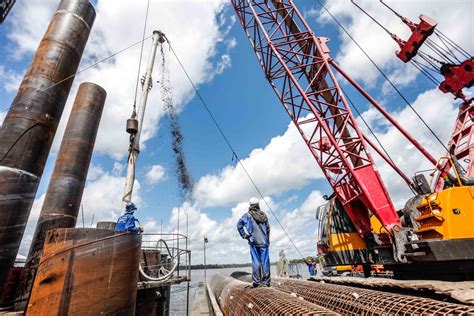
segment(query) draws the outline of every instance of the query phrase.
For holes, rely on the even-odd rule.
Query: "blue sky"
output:
[[[314,252],[316,223],[313,212],[322,201],[321,194],[330,194],[331,190],[294,128],[289,125],[290,120],[267,82],[232,8],[224,1],[152,1],[148,32],[157,27],[165,32],[198,86],[199,90],[232,144],[284,225],[288,228],[301,251],[308,255]],[[165,49],[183,133],[186,162],[196,184],[195,201],[183,205],[175,173],[168,122],[162,111],[158,85],[154,87],[148,105],[144,147],[139,157],[137,175],[138,184],[137,201],[140,206],[137,216],[142,220],[147,231],[157,231],[161,219],[166,231],[176,229],[177,206],[189,213],[192,245],[196,250],[195,260],[200,261],[199,242],[204,235],[211,236],[210,250],[215,262],[247,262],[245,243],[237,238],[234,221],[245,211],[247,201],[255,192],[232,158],[231,153],[170,53]],[[106,108],[84,195],[85,222],[88,226],[94,213],[94,219],[113,220],[118,216],[123,180],[128,138],[123,127],[131,111],[138,54],[138,47],[127,54],[93,70],[82,73],[75,81],[61,124],[65,123],[78,84],[82,81],[91,80],[104,86],[108,92]],[[423,110],[430,125],[438,129],[443,141],[448,138],[456,111],[455,102],[435,89],[426,79],[396,59],[394,52],[397,48],[391,39],[346,1],[330,1],[329,7],[399,86],[416,108]],[[401,99],[390,90],[370,64],[313,1],[294,0],[316,34],[330,38],[331,55],[424,144],[435,154],[441,154],[441,148],[406,108]],[[33,55],[55,6],[40,0],[16,4],[6,22],[0,26],[0,111],[10,106],[19,82]],[[114,1],[113,7],[106,7],[103,0],[98,0],[96,23],[80,67],[90,64],[94,56],[105,56],[138,40],[142,30],[145,1],[135,1],[132,8],[124,1]],[[446,1],[435,1],[433,5],[412,0],[402,7],[391,1],[395,7],[415,21],[420,12],[429,14],[439,21],[442,29],[472,51],[473,43],[467,34],[472,25],[469,13],[473,8],[470,1],[457,1],[457,7]],[[426,163],[410,151],[410,147],[359,98],[348,89],[349,93],[387,148],[407,173],[426,167]],[[63,129],[61,125],[45,170],[22,248],[24,253],[49,180]],[[380,169],[397,206],[409,195],[403,183],[381,164]],[[408,31],[394,16],[373,2],[360,2],[394,30],[406,36]],[[272,226],[275,231],[273,244],[287,250],[291,257],[298,257],[273,219]],[[164,175],[153,180],[150,174],[151,166],[159,166]],[[466,16],[459,28],[451,29],[453,17]],[[144,58],[147,58],[150,41],[146,41]],[[154,74],[155,82],[161,70],[158,66]],[[440,119],[439,112],[444,111],[444,117]]]

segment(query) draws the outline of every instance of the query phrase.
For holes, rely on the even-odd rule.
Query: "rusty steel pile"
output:
[[[268,313],[279,314],[280,309],[293,312],[289,304],[295,303],[299,306],[309,303],[318,308],[313,310],[314,314],[320,314],[333,313],[347,315],[424,315],[430,314],[443,315],[474,315],[474,307],[466,305],[445,302],[432,299],[353,287],[301,280],[282,278],[272,278],[272,288],[251,288],[251,275],[244,273],[233,273],[235,279],[221,275],[214,276],[211,280],[210,287],[217,299],[224,315],[237,315],[250,312],[249,305],[259,313]],[[296,313],[304,313],[304,309],[295,308]]]
[[[49,152],[77,69],[95,19],[95,10],[88,0],[62,0],[58,7],[41,42],[0,129],[0,197],[0,244],[2,245],[0,253],[0,298],[10,271],[14,263]]]
[[[74,314],[78,315],[87,314],[91,315],[114,314],[132,315],[135,310],[141,243],[141,235],[118,232],[108,229],[82,228],[67,228],[51,230],[47,234],[43,255],[40,262],[27,309],[28,315],[65,315]]]
[[[88,171],[106,96],[105,90],[94,83],[82,83],[79,87],[58,153],[25,266],[19,278],[19,268],[12,269],[38,186],[70,90],[96,15],[93,5],[87,0],[61,0],[18,91],[0,130],[0,245],[0,303],[9,310],[24,311],[29,315],[104,314],[134,314],[137,300],[138,267],[140,261],[141,235],[113,231],[114,223],[100,224],[107,229],[75,228]]]
[[[22,283],[19,288],[18,295],[22,300],[27,300],[36,274],[36,270],[40,260],[46,235],[49,230],[57,228],[71,228],[76,226],[77,218],[97,132],[107,92],[99,86],[91,83],[82,83],[79,88],[68,122],[57,157],[53,172],[40,214],[30,249],[22,276]]]

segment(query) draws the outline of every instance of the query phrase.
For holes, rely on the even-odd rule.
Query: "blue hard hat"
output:
[[[133,202],[129,202],[127,203],[125,208],[127,212],[131,212],[137,210],[137,208]]]

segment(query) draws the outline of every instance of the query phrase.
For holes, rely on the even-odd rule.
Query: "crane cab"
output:
[[[364,264],[368,263],[368,251],[366,243],[359,234],[347,215],[339,201],[337,199],[333,199],[326,204],[318,207],[316,217],[319,222],[319,240],[317,244],[318,254],[323,255],[325,265],[330,266],[353,265]]]

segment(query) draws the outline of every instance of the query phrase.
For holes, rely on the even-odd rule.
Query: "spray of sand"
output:
[[[169,118],[169,127],[171,132],[172,142],[172,149],[175,160],[175,171],[179,182],[181,194],[184,200],[192,200],[193,185],[193,181],[191,177],[185,161],[185,156],[183,146],[183,137],[179,120],[173,101],[173,93],[169,78],[169,74],[163,49],[163,45],[161,45],[161,68],[162,68],[160,81],[159,81],[161,93],[161,97],[164,105],[164,108]]]

